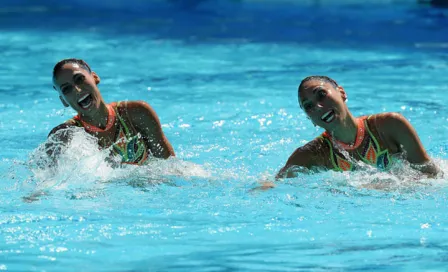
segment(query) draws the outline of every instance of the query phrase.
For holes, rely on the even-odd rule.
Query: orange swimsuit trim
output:
[[[117,103],[112,103],[107,105],[108,111],[108,118],[106,128],[102,129],[87,123],[81,119],[79,115],[75,116],[73,119],[78,126],[82,127],[89,132],[106,132],[112,128],[118,118],[118,126],[114,144],[112,144],[112,149],[114,152],[122,157],[122,163],[127,164],[134,164],[141,165],[148,159],[148,149],[146,144],[140,133],[133,130],[135,129],[130,130],[116,109],[119,106],[120,102]]]
[[[370,116],[368,117],[361,117],[357,119],[358,128],[357,137],[354,145],[350,145],[337,141],[330,136],[328,132],[324,132],[320,137],[326,141],[330,148],[330,159],[333,166],[333,170],[340,171],[350,171],[355,169],[355,165],[350,158],[346,158],[334,151],[334,141],[339,146],[347,150],[353,150],[359,147],[366,137],[368,141],[361,153],[357,150],[356,152],[360,157],[362,161],[370,165],[376,166],[378,169],[386,170],[390,168],[392,164],[392,159],[387,149],[381,150],[379,143],[367,125],[366,121]]]

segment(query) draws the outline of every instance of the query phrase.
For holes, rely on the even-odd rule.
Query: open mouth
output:
[[[87,94],[85,95],[78,100],[78,103],[81,108],[86,109],[90,107],[92,103],[93,99],[91,95],[89,94]]]
[[[329,110],[329,111],[322,115],[321,120],[325,122],[325,123],[329,123],[334,120],[335,116],[335,114],[334,110]]]

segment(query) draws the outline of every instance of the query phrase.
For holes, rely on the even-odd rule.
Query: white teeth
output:
[[[335,118],[335,114],[334,110],[329,110],[329,111],[322,115],[321,120],[327,123],[329,123]]]
[[[334,111],[331,110],[327,112],[323,115],[322,115],[321,119],[323,120]]]
[[[85,109],[89,108],[92,103],[93,102],[90,102],[86,105],[80,106],[84,109]]]
[[[85,95],[78,100],[78,104],[79,103],[85,99],[90,95],[88,94]]]

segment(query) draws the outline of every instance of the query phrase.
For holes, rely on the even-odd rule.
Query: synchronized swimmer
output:
[[[298,89],[299,104],[313,124],[324,129],[324,133],[305,145],[296,149],[276,176],[277,179],[293,177],[299,172],[307,172],[327,170],[344,171],[356,170],[359,161],[386,171],[390,168],[396,158],[401,157],[410,163],[413,167],[430,178],[442,173],[427,154],[413,127],[401,114],[389,112],[354,118],[347,106],[347,94],[342,86],[338,85],[336,81],[326,76],[309,76],[302,80]],[[56,137],[65,144],[70,140],[70,133],[65,129],[71,127],[81,127],[88,133],[97,138],[100,149],[110,148],[112,155],[120,155],[122,163],[142,165],[149,156],[165,159],[175,155],[172,146],[164,134],[157,113],[144,101],[113,102],[106,105],[97,86],[100,82],[100,78],[85,61],[78,59],[64,59],[56,64],[53,71],[53,79],[54,89],[58,91],[60,99],[64,106],[73,108],[78,114],[52,130],[48,137]],[[58,148],[53,148],[49,155],[56,157]]]
[[[299,105],[314,125],[325,129],[324,133],[308,143],[294,151],[287,161],[285,166],[277,173],[277,178],[293,177],[297,171],[306,172],[310,170],[325,170],[348,171],[356,169],[356,162],[360,161],[378,168],[387,171],[397,157],[401,157],[408,161],[412,167],[429,177],[434,177],[441,172],[428,156],[416,132],[412,126],[401,114],[389,112],[354,118],[346,105],[347,95],[343,87],[338,85],[336,81],[326,76],[310,76],[303,79],[298,89],[298,95]]]
[[[80,59],[64,59],[56,64],[53,71],[53,87],[58,92],[60,100],[65,107],[70,107],[77,112],[76,116],[57,126],[50,132],[49,137],[57,137],[60,142],[67,143],[70,139],[69,127],[82,127],[88,133],[98,139],[99,146],[103,149],[110,148],[112,155],[121,155],[121,163],[142,165],[149,156],[165,159],[175,155],[173,148],[163,132],[158,116],[151,106],[145,102],[139,101],[113,102],[106,105],[97,86],[100,82],[100,78],[90,67],[86,62]],[[58,148],[50,148],[49,156],[56,157]]]

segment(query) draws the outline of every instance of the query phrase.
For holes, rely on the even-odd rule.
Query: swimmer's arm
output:
[[[310,150],[305,149],[302,147],[297,149],[296,149],[287,161],[284,167],[282,167],[275,177],[275,181],[286,178],[292,178],[296,177],[298,172],[305,173],[310,173],[312,166],[317,166],[313,160],[315,156]],[[275,187],[275,183],[272,181],[261,181],[260,183],[261,185],[251,190],[252,191],[264,191]]]
[[[309,150],[302,147],[297,149],[296,149],[287,161],[284,167],[282,167],[275,177],[276,180],[284,178],[292,178],[297,176],[297,172],[305,173],[309,173],[312,167],[317,166],[313,159],[316,156]]]
[[[158,117],[156,113],[150,105],[145,102],[141,101],[130,101],[126,103],[127,111],[128,116],[134,126],[143,136],[149,140],[149,147],[151,150],[152,154],[156,157],[165,159],[171,156],[175,156],[175,154],[172,146],[164,134]]]
[[[47,138],[48,138],[47,142],[45,144],[45,150],[48,156],[53,162],[53,164],[55,164],[58,156],[61,154],[62,147],[66,146],[69,142],[71,139],[71,131],[66,128],[68,128],[73,126],[73,125],[67,122],[60,125],[52,129]]]
[[[402,115],[398,113],[389,113],[384,122],[385,127],[395,143],[398,146],[403,150],[407,160],[412,166],[414,168],[431,177],[435,176],[441,172],[428,155],[425,150],[415,130],[408,120]]]

